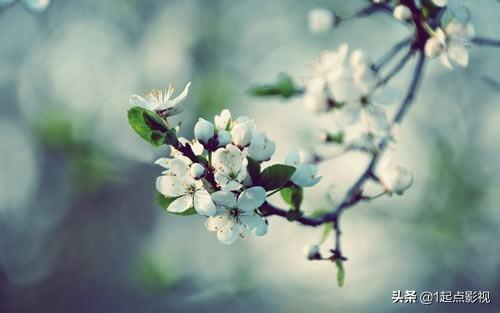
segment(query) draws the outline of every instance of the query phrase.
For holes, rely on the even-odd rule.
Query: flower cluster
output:
[[[305,109],[314,113],[325,113],[332,112],[333,125],[343,133],[345,149],[352,149],[370,152],[376,152],[380,143],[391,138],[393,134],[386,110],[387,105],[393,103],[398,97],[398,92],[384,82],[374,69],[372,61],[364,51],[356,49],[349,54],[347,43],[342,43],[336,51],[323,51],[317,61],[312,64],[312,75],[305,84],[302,100]],[[411,176],[411,171],[400,165],[395,165],[398,171],[383,171],[392,177],[387,181],[409,181],[402,176]],[[410,187],[411,183],[403,185],[398,184],[396,194],[402,194],[404,190]],[[391,183],[385,183],[384,186],[388,192],[393,190]]]
[[[271,159],[276,149],[276,143],[268,138],[265,132],[258,130],[253,120],[246,116],[233,118],[229,110],[223,110],[220,114],[215,116],[213,123],[200,117],[194,128],[194,140],[177,137],[177,128],[169,128],[167,118],[183,111],[184,107],[183,101],[188,94],[189,82],[182,93],[174,99],[170,99],[174,91],[171,87],[166,90],[156,90],[148,93],[143,97],[132,95],[129,102],[146,118],[135,120],[135,114],[129,114],[129,121],[136,131],[142,126],[151,127],[152,132],[162,129],[166,133],[165,140],[170,146],[169,156],[158,159],[155,163],[164,168],[162,175],[157,178],[156,187],[163,207],[169,212],[184,215],[197,214],[207,217],[205,225],[208,230],[216,232],[218,239],[225,244],[231,244],[239,237],[245,237],[248,233],[263,237],[267,232],[267,222],[260,209],[266,202],[267,197],[275,191],[291,187],[297,188],[314,186],[320,179],[317,175],[317,167],[302,161],[296,150],[291,151],[283,164],[277,164],[267,167],[261,171],[261,164]],[[152,126],[149,119],[161,118],[155,122],[161,124]],[[143,122],[147,125],[135,125]]]
[[[389,86],[380,84],[380,78],[372,68],[373,64],[368,56],[362,50],[356,49],[349,56],[347,43],[342,43],[336,51],[324,51],[313,65],[312,77],[306,83],[303,98],[304,107],[308,110],[315,113],[322,113],[332,111],[335,124],[342,128],[350,126],[363,127],[363,133],[369,133],[379,135],[388,131],[390,124],[386,112],[386,106],[394,102],[398,97],[397,91]]]

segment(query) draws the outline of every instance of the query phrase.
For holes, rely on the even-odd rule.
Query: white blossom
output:
[[[242,183],[247,175],[247,167],[248,161],[245,154],[237,147],[229,143],[225,148],[218,148],[213,155],[212,164],[214,168],[214,178],[218,185],[224,190],[234,191],[243,187]]]
[[[129,100],[130,105],[137,106],[141,106],[154,111],[162,111],[163,116],[172,116],[180,113],[184,110],[185,106],[182,101],[187,97],[189,89],[191,82],[188,82],[181,94],[179,94],[175,99],[170,99],[174,91],[174,89],[170,86],[166,89],[162,90],[160,89],[156,89],[146,93],[144,97],[136,95],[132,95]]]
[[[312,70],[312,75],[305,85],[305,91],[302,100],[305,109],[313,113],[321,113],[330,110],[335,103],[333,97],[332,92],[329,88],[333,82],[337,83],[344,75],[344,63],[347,55],[348,47],[347,43],[342,43],[336,51],[323,51],[320,55],[317,61],[313,62],[311,66]]]
[[[412,15],[412,14],[410,10],[407,6],[403,5],[398,5],[394,7],[393,14],[394,18],[400,21],[407,21],[411,19]]]
[[[337,107],[333,114],[336,124],[341,128],[361,122],[368,123],[370,131],[379,132],[387,130],[389,123],[384,105],[392,104],[397,98],[398,94],[392,87],[385,85],[380,87],[378,77],[372,68],[373,63],[366,53],[359,49],[354,50],[349,57],[349,68],[345,65],[348,54],[348,45],[342,42],[337,51],[327,51],[322,53],[318,61],[312,64],[312,78],[307,83],[302,101],[307,110],[317,113],[326,112]]]
[[[217,238],[223,243],[228,245],[233,243],[239,236],[243,238],[246,234],[250,233],[261,237],[267,233],[267,224],[264,218],[263,218],[254,211],[263,204],[266,198],[266,192],[262,187],[258,186],[244,190],[239,196],[229,191],[218,191],[212,194],[212,198],[216,206],[216,212],[214,216],[207,218],[205,225],[208,230],[217,232]]]
[[[295,167],[296,169],[290,180],[295,184],[299,186],[306,187],[310,187],[318,183],[321,178],[317,176],[318,169],[316,165],[310,164],[302,161],[298,150],[295,149],[289,152],[285,160],[285,164],[291,166]]]
[[[444,30],[438,27],[432,37],[428,39],[424,48],[427,56],[433,58],[440,56],[440,61],[447,69],[453,69],[452,62],[464,67],[468,65],[469,61],[469,56],[468,49],[471,45],[470,41],[474,34],[474,27],[469,23],[462,23],[456,20],[452,20],[446,27]]]
[[[171,198],[177,198],[167,207],[167,211],[177,213],[181,213],[193,207],[199,214],[210,216],[215,214],[216,210],[215,206],[207,190],[204,188],[202,180],[198,180],[189,175],[189,168],[184,162],[178,159],[174,159],[172,162],[171,167],[161,176],[157,178],[156,185],[156,189],[165,196]]]
[[[304,255],[308,260],[312,260],[316,259],[321,258],[320,251],[320,247],[317,245],[306,245],[308,246],[304,246],[303,251]]]
[[[229,110],[225,109],[221,111],[220,115],[216,115],[214,118],[215,126],[217,130],[222,131],[228,130],[231,125],[231,114]]]
[[[241,116],[236,119],[233,124],[231,131],[232,140],[234,144],[241,148],[245,147],[249,145],[256,129],[256,126],[253,120],[245,116]]]
[[[215,130],[214,125],[210,122],[202,118],[199,118],[198,122],[195,124],[194,131],[195,138],[199,141],[205,144],[207,144],[210,139],[215,135]]]
[[[193,163],[190,167],[190,173],[193,178],[197,179],[201,178],[204,174],[205,173],[205,169],[201,164],[197,163]]]
[[[331,29],[335,26],[336,22],[336,17],[333,11],[323,8],[318,7],[310,10],[308,14],[308,25],[310,33],[318,33],[325,32]]]
[[[424,49],[426,56],[430,58],[436,58],[442,54],[445,50],[446,46],[445,34],[442,30],[438,28],[433,36],[429,38],[425,44]]]
[[[274,141],[270,141],[265,133],[266,132],[259,132],[254,134],[248,148],[248,156],[255,160],[259,162],[266,161],[270,160],[276,149],[276,145]]]

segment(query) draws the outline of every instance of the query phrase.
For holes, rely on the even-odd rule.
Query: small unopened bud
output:
[[[321,259],[322,257],[320,253],[320,249],[318,245],[308,245],[303,248],[303,252],[305,257],[309,260],[314,260]]]
[[[220,131],[217,133],[217,137],[218,147],[224,147],[228,144],[231,143],[231,134],[227,131]]]
[[[310,33],[318,33],[325,32],[333,28],[336,24],[336,16],[334,12],[330,10],[323,8],[314,8],[309,11],[308,16],[308,25]]]
[[[395,166],[391,166],[386,169],[382,175],[381,179],[385,187],[388,191],[393,192],[401,196],[406,190],[410,188],[413,183],[413,174],[408,168],[398,165]]]
[[[412,14],[410,10],[407,6],[403,5],[396,5],[398,6],[394,7],[393,14],[394,18],[401,21],[407,21],[411,19],[412,15]]]
[[[190,168],[190,173],[193,178],[197,179],[201,178],[204,174],[205,173],[205,169],[201,164],[197,163],[193,163]]]
[[[198,122],[196,124],[194,128],[194,134],[196,139],[201,142],[205,144],[207,144],[210,139],[214,136],[215,128],[214,130],[214,125],[210,122],[202,118],[200,118]]]
[[[432,3],[437,6],[440,7],[444,7],[448,4],[448,0],[432,0]]]

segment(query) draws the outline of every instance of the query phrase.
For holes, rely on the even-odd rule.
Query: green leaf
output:
[[[337,278],[338,286],[341,287],[344,285],[345,277],[345,271],[342,260],[339,260],[335,261],[337,269]]]
[[[155,200],[157,204],[161,207],[166,210],[171,203],[179,197],[166,197],[162,194],[158,192],[157,192],[155,196]],[[177,215],[185,216],[197,214],[197,211],[192,207],[187,210],[183,212],[177,213],[176,213],[168,211],[166,212]]]
[[[154,146],[159,146],[166,143],[169,144],[173,144],[177,139],[174,129],[169,129],[165,122],[154,112],[141,107],[135,106],[128,110],[128,119],[129,123],[135,132],[142,138]]]
[[[259,183],[263,188],[269,191],[283,187],[289,180],[295,171],[295,168],[291,166],[281,164],[277,164],[269,167],[264,170],[261,175]]]
[[[256,184],[259,182],[261,168],[260,163],[249,157],[247,157],[248,163],[247,168],[248,174],[249,174],[251,178],[253,183]]]
[[[249,91],[251,95],[258,96],[281,96],[285,98],[288,98],[302,93],[302,90],[296,87],[295,84],[290,76],[282,72],[278,77],[275,83],[258,85],[251,87]]]
[[[284,188],[280,191],[281,196],[286,203],[290,205],[293,209],[299,210],[303,199],[303,188],[300,187],[295,185],[292,185],[292,186]]]
[[[330,234],[333,230],[333,226],[332,223],[325,223],[323,227],[323,231],[320,238],[319,245],[323,244],[326,240]]]

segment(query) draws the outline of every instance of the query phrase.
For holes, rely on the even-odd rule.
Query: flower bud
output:
[[[335,26],[336,22],[336,16],[333,11],[322,8],[314,8],[309,11],[308,16],[308,25],[310,33],[318,33],[325,32],[331,29]]]
[[[196,139],[201,142],[205,144],[207,144],[210,139],[214,136],[215,128],[214,130],[214,125],[208,121],[202,118],[200,118],[198,122],[196,124],[194,130],[194,134]]]
[[[303,252],[305,257],[309,260],[321,259],[322,257],[320,253],[320,249],[318,245],[308,245],[303,248]]]
[[[274,141],[269,140],[264,132],[260,132],[255,134],[252,138],[250,145],[248,149],[248,156],[255,160],[259,162],[266,161],[270,160],[276,149],[276,145]]]
[[[227,131],[220,131],[217,133],[217,137],[218,147],[224,147],[228,144],[231,143],[231,134]]]
[[[197,179],[201,178],[204,174],[205,173],[205,169],[201,164],[197,163],[193,163],[190,167],[190,173],[193,178]]]
[[[240,147],[245,147],[249,145],[256,127],[254,121],[246,117],[239,117],[234,123],[231,133],[232,139],[234,144]]]
[[[47,8],[50,4],[50,0],[24,0],[23,3],[26,9],[32,12],[36,13],[40,13],[46,10]]]
[[[231,121],[231,114],[229,110],[225,109],[222,111],[221,111],[220,115],[216,115],[214,118],[215,125],[217,129],[217,130],[221,131],[222,130],[226,130]]]
[[[382,182],[387,190],[395,193],[401,195],[412,185],[413,181],[413,174],[408,168],[398,165],[395,166],[391,166],[386,169],[383,174],[381,178]]]
[[[448,0],[431,0],[434,5],[440,7],[444,7],[448,4]]]
[[[401,21],[407,21],[411,19],[412,15],[412,14],[410,10],[407,6],[403,5],[396,5],[398,6],[394,7],[393,14],[394,18]]]

